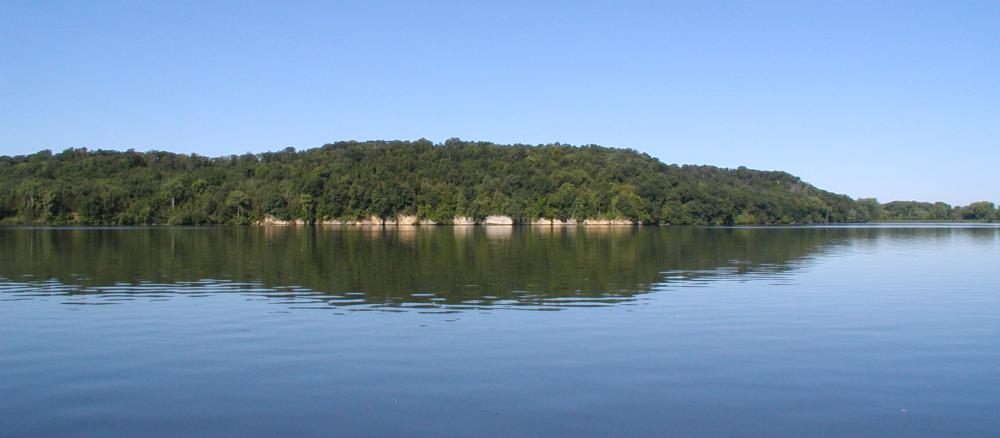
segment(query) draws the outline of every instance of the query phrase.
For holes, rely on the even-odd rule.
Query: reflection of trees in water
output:
[[[358,298],[368,303],[412,301],[430,293],[443,303],[506,299],[526,300],[571,297],[628,296],[650,290],[659,283],[759,272],[779,272],[794,268],[794,262],[833,245],[887,238],[924,237],[977,230],[961,229],[784,228],[712,229],[681,227],[609,227],[603,228],[533,227],[263,228],[224,227],[193,229],[0,229],[0,276],[21,282],[28,273],[34,280],[55,279],[61,283],[85,287],[101,287],[145,282],[159,284],[195,282],[206,279],[257,284],[267,288],[293,287],[332,294],[363,292]]]

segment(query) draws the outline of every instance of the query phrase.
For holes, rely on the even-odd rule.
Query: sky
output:
[[[757,1],[608,2],[564,1],[348,2],[276,1],[62,2],[6,0],[0,3],[0,156],[70,148],[160,150],[216,156],[294,147],[303,149],[341,140],[452,138],[509,143],[593,144],[635,149],[670,163],[785,170],[825,190],[882,200],[927,200],[963,204],[980,200],[1000,201],[1000,2],[942,1]]]

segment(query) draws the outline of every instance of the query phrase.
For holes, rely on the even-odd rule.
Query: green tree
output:
[[[300,217],[310,223],[316,222],[316,210],[314,201],[312,195],[308,194],[300,194],[299,201]]]
[[[972,203],[969,205],[960,209],[961,218],[965,220],[991,220],[993,217],[996,209],[994,204],[991,202],[981,201]]]
[[[235,223],[244,223],[243,210],[248,206],[248,197],[242,190],[234,190],[229,192],[226,201],[226,205],[236,210],[236,214]]]

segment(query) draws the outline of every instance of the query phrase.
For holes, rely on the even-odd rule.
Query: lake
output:
[[[438,227],[0,228],[0,436],[357,436],[361,435],[448,436],[995,436],[1000,430],[1000,230],[992,226],[911,224],[860,226],[748,228],[643,227]]]

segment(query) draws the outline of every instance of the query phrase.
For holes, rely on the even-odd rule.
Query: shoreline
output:
[[[395,218],[381,219],[375,216],[353,220],[323,219],[310,222],[302,219],[284,220],[271,216],[245,223],[168,224],[164,223],[129,224],[36,223],[24,222],[0,223],[0,227],[54,227],[58,228],[89,227],[204,227],[227,226],[278,227],[329,227],[382,228],[393,227],[397,228],[470,227],[488,227],[492,228],[519,227],[636,227],[694,226],[698,227],[731,228],[807,227],[818,226],[888,226],[892,225],[909,226],[945,226],[949,225],[970,226],[1000,226],[1000,222],[971,220],[905,220],[858,222],[812,222],[777,224],[731,224],[727,225],[655,223],[617,219],[594,218],[582,220],[537,219],[530,221],[516,221],[507,216],[488,216],[478,221],[467,217],[457,217],[449,222],[439,222],[423,219],[418,219],[414,216],[400,216]]]
[[[0,228],[106,228],[110,229],[121,228],[183,228],[228,227],[290,228],[303,227],[341,227],[361,229],[384,228],[414,229],[423,228],[491,228],[495,229],[527,227],[534,228],[557,227],[564,228],[573,227],[596,228],[654,227],[689,227],[731,229],[752,228],[790,228],[813,227],[883,227],[890,226],[913,227],[944,227],[951,226],[974,227],[1000,227],[1000,222],[970,221],[890,221],[866,222],[808,223],[728,225],[648,223],[542,223],[487,224],[481,223],[464,224],[438,223],[403,224],[391,223],[382,224],[374,223],[307,223],[303,221],[291,221],[287,223],[264,223],[256,222],[244,224],[218,223],[196,224],[91,224],[69,223],[0,223]]]
[[[374,216],[352,220],[324,219],[309,221],[299,219],[283,220],[270,215],[251,224],[261,226],[294,226],[319,225],[348,226],[483,226],[630,226],[644,225],[640,222],[624,219],[589,218],[579,221],[572,219],[567,220],[553,219],[537,219],[523,222],[515,220],[509,216],[497,215],[490,215],[478,220],[468,217],[458,216],[447,222],[439,222],[410,215],[403,215],[390,218],[381,218]],[[660,224],[648,224],[651,225],[660,226]]]

